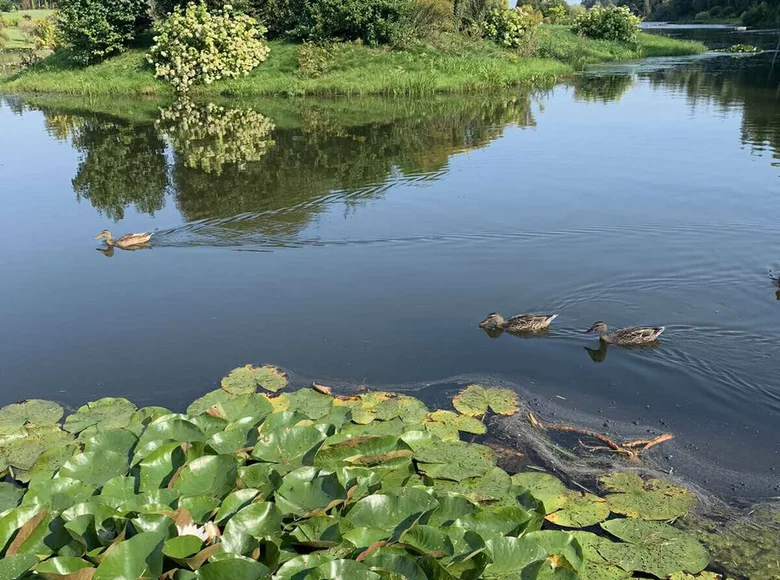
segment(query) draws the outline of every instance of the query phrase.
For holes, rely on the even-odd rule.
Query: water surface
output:
[[[700,58],[658,59],[596,69],[550,91],[412,101],[269,101],[159,106],[149,102],[83,102],[6,98],[0,111],[0,172],[3,182],[0,275],[0,404],[27,397],[52,398],[73,406],[108,394],[178,409],[213,386],[229,369],[247,362],[272,362],[315,377],[380,386],[423,385],[465,373],[503,379],[568,408],[676,433],[678,444],[695,449],[703,459],[755,482],[737,493],[771,496],[780,468],[780,380],[778,371],[780,306],[769,270],[780,270],[780,80],[773,51],[754,56],[706,55]],[[602,318],[611,325],[666,325],[661,345],[652,349],[599,351],[597,341],[581,332]],[[556,312],[560,315],[550,332],[536,338],[489,337],[476,326],[487,313]],[[152,249],[103,255],[93,237],[105,227],[119,233],[157,229]],[[711,31],[713,45],[747,41],[732,31]],[[774,48],[776,36],[760,34],[748,42]]]

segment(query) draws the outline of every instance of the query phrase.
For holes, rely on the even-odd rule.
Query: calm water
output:
[[[6,99],[0,111],[0,181],[3,185],[0,240],[0,404],[26,397],[53,398],[73,406],[107,394],[178,408],[213,386],[228,369],[249,362],[272,362],[312,377],[379,386],[422,385],[467,373],[504,379],[569,408],[674,432],[680,445],[695,448],[703,460],[756,478],[744,494],[770,495],[780,469],[780,306],[769,270],[780,270],[780,75],[769,52],[757,56],[662,59],[599,69],[547,92],[417,101],[272,102],[182,105],[159,111],[156,103],[87,103]],[[597,351],[597,341],[581,333],[599,318],[613,325],[662,324],[668,329],[657,349]],[[549,334],[531,339],[486,336],[476,324],[494,309],[503,313],[554,312],[561,314]],[[103,256],[93,238],[104,227],[118,233],[157,229],[153,249]],[[717,45],[748,41],[774,48],[777,36],[695,31]]]

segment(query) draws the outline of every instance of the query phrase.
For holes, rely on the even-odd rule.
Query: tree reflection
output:
[[[581,75],[574,78],[571,83],[574,88],[574,98],[579,101],[607,103],[617,101],[634,85],[634,77],[630,75]]]

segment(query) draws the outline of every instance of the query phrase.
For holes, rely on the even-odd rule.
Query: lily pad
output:
[[[519,538],[502,536],[486,540],[485,545],[485,552],[490,560],[484,571],[484,578],[502,578],[514,574],[519,574],[525,567],[534,562],[544,560],[547,555],[546,550],[533,541],[526,538]]]
[[[287,472],[302,466],[312,464],[315,453],[325,439],[325,435],[319,430],[312,426],[295,426],[264,433],[260,433],[256,444],[252,451],[252,456],[264,462],[276,464],[279,471]]]
[[[101,449],[93,452],[86,452],[75,455],[60,468],[59,475],[99,487],[114,477],[125,474],[129,467],[127,455]]]
[[[306,575],[305,580],[380,580],[381,576],[373,571],[364,564],[352,560],[338,559],[319,565]]]
[[[709,562],[709,555],[703,546],[692,536],[667,524],[634,519],[616,519],[601,523],[601,528],[626,543],[612,543],[599,546],[598,551],[605,560],[627,571],[645,572],[660,577],[665,577],[675,572],[684,572],[696,574],[705,569]]]
[[[292,393],[285,393],[272,400],[272,404],[275,401],[282,401],[284,410],[294,411],[300,413],[313,420],[321,419],[329,414],[333,406],[334,398],[331,396],[325,395],[311,389],[301,389]]]
[[[93,564],[80,558],[74,557],[54,557],[42,562],[35,567],[35,571],[43,577],[48,579],[64,577],[75,580],[88,579],[87,573],[82,573],[81,578],[76,574],[81,570],[89,570],[90,574],[94,570]]]
[[[27,471],[31,469],[41,454],[48,449],[62,446],[72,439],[70,435],[60,429],[59,425],[28,425],[13,433],[0,436],[0,467],[4,468],[10,466],[16,469]]]
[[[163,556],[162,552],[165,536],[161,534],[150,532],[142,532],[127,540],[115,544],[108,550],[98,566],[92,580],[115,580],[121,578],[136,578],[159,577],[162,572]]]
[[[603,521],[609,516],[610,510],[605,499],[591,494],[582,494],[570,492],[565,503],[562,508],[546,516],[547,520],[559,526],[571,528],[582,528],[594,525]]]
[[[511,487],[511,477],[501,468],[494,467],[483,475],[478,477],[465,479],[459,482],[435,479],[433,484],[437,490],[460,494],[475,502],[487,502],[504,500],[508,495]]]
[[[415,452],[414,456],[420,470],[430,477],[458,481],[483,475],[492,469],[495,465],[495,457],[493,451],[489,448],[481,445],[452,441],[446,441],[438,444],[424,447]]]
[[[449,537],[441,530],[435,527],[427,525],[417,525],[408,530],[401,536],[400,541],[402,544],[420,554],[427,555],[437,558],[442,558],[453,555],[454,551],[453,545]]]
[[[181,492],[183,496],[205,496],[222,498],[235,488],[237,472],[236,458],[231,455],[206,455],[187,463],[172,486]]]
[[[0,408],[0,434],[10,434],[29,423],[37,425],[55,424],[60,420],[64,412],[62,407],[54,402],[36,399],[31,399],[22,402],[13,404]]]
[[[0,513],[1,513],[14,508],[18,506],[25,493],[24,489],[17,487],[10,483],[6,482],[0,482]]]
[[[487,427],[480,421],[472,416],[459,414],[445,410],[439,410],[428,414],[425,420],[426,429],[440,425],[453,428],[458,431],[481,435],[487,433]]]
[[[583,548],[572,534],[566,532],[549,530],[527,533],[524,537],[535,542],[545,550],[548,555],[555,556],[560,565],[560,557],[575,571],[581,570],[584,564],[584,557]]]
[[[570,534],[575,538],[582,548],[584,559],[584,567],[578,572],[582,580],[627,580],[634,575],[631,571],[628,572],[604,559],[599,552],[599,546],[615,543],[605,537],[596,535],[590,532],[578,531],[574,531]]]
[[[560,480],[550,474],[537,472],[524,472],[512,476],[512,482],[522,488],[528,491],[532,496],[543,504],[546,513],[549,514],[563,507],[570,500],[570,491],[562,484]]]
[[[380,402],[376,405],[375,410],[376,418],[380,420],[385,421],[398,417],[407,424],[419,425],[428,414],[428,409],[421,400],[408,396],[395,394]]]
[[[614,492],[605,497],[611,511],[620,514],[633,518],[668,521],[686,514],[695,504],[695,498],[687,489],[655,478],[646,482],[633,472],[622,472],[600,478],[602,485],[608,490]]]
[[[230,558],[211,562],[200,568],[196,573],[198,580],[263,580],[271,577],[270,571],[266,566],[259,562],[242,558]]]
[[[314,467],[302,467],[287,474],[275,494],[275,502],[284,515],[306,516],[317,510],[323,510],[347,499],[346,491],[339,481],[335,473],[322,472]]]
[[[13,556],[6,556],[0,560],[0,579],[5,580],[14,580],[23,577],[26,572],[38,562],[37,556],[30,554],[20,554]]]
[[[30,480],[38,478],[47,479],[54,475],[64,463],[68,461],[76,452],[80,450],[78,443],[73,442],[47,449],[36,459],[35,463],[28,473]]]
[[[222,538],[222,546],[226,552],[234,554],[245,554],[252,550],[256,544],[253,540],[280,533],[283,515],[274,503],[266,502],[256,502],[240,510],[227,522]]]
[[[413,488],[400,488],[386,494],[375,494],[364,498],[357,502],[345,518],[355,527],[376,528],[391,532],[395,531],[399,526],[408,529],[424,515],[434,510],[438,505],[437,500],[425,491]]]
[[[227,376],[222,379],[221,386],[225,391],[233,395],[242,395],[255,394],[257,387],[261,387],[267,391],[276,392],[287,386],[288,382],[287,374],[279,368],[269,365],[259,366],[248,365],[232,370]]]
[[[93,428],[97,431],[105,431],[127,427],[136,409],[135,405],[126,399],[122,398],[113,398],[107,397],[86,404],[78,409],[76,413],[69,415],[64,422],[64,429],[70,433],[77,434],[89,428]]]
[[[470,385],[453,398],[453,405],[461,414],[472,416],[484,415],[489,409],[496,414],[505,415],[513,415],[519,411],[519,401],[516,393],[510,389],[504,388],[485,387],[478,385]]]

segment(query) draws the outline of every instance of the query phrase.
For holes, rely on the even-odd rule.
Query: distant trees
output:
[[[714,21],[737,20],[748,26],[763,26],[770,27],[780,25],[780,0],[583,0],[582,5],[589,7],[599,3],[603,5],[614,4],[627,7],[636,14],[648,20],[671,21]]]

